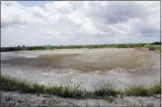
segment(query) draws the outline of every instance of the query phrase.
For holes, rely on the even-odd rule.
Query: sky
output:
[[[95,44],[102,44],[125,43],[130,43],[151,42],[160,41],[160,1],[1,1],[1,47],[23,45],[27,46],[44,45],[72,45]]]

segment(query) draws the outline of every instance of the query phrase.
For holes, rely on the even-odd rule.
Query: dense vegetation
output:
[[[9,51],[13,51],[28,50],[42,50],[57,49],[67,49],[82,48],[90,48],[88,49],[97,48],[144,48],[142,47],[147,48],[154,47],[158,50],[162,49],[161,48],[160,45],[161,47],[161,42],[155,42],[153,43],[146,43],[130,44],[111,44],[95,45],[77,45],[61,46],[27,46],[29,47],[24,46],[10,47],[1,47],[1,52]]]
[[[139,86],[131,86],[125,89],[127,90],[123,91],[118,91],[110,84],[106,84],[99,88],[94,91],[90,91],[83,89],[79,89],[79,85],[73,86],[75,87],[65,86],[46,86],[35,83],[29,82],[26,81],[21,79],[15,78],[8,76],[1,75],[0,78],[1,83],[1,87],[0,90],[7,91],[17,91],[23,93],[33,93],[40,94],[38,93],[47,94],[51,94],[67,98],[99,98],[103,97],[102,98],[111,96],[115,96],[121,94],[121,95],[136,96],[148,96],[156,94],[160,94],[161,92],[161,87],[160,83],[153,85],[149,87]]]

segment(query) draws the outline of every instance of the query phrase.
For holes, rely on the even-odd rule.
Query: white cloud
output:
[[[56,2],[50,3],[46,3],[45,6],[45,8],[49,11],[53,13],[57,13],[60,12],[62,14],[67,14],[73,12],[73,7],[70,3],[70,1],[58,1]]]
[[[73,44],[110,43],[141,42],[147,42],[158,41],[160,37],[160,1],[132,1],[128,2],[120,1],[63,1],[45,2],[43,6],[40,6],[39,3],[32,6],[23,5],[18,2],[14,1],[1,1],[1,16],[2,42],[2,46],[21,45],[23,44],[28,45],[37,45],[50,44],[48,45]]]

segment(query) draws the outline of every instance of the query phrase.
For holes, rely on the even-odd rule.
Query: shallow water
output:
[[[57,84],[60,85],[65,85],[80,84],[81,88],[93,89],[98,87],[103,84],[107,83],[111,83],[118,89],[124,89],[126,86],[134,84],[140,84],[149,85],[160,81],[160,53],[151,51],[143,50],[131,49],[133,48],[127,49],[110,48],[108,49],[71,49],[53,50],[33,51],[29,51],[7,52],[1,53],[1,70],[2,74],[12,75],[10,76],[24,78],[31,81],[35,81],[42,84],[51,85]]]

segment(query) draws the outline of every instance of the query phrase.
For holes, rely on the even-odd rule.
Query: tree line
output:
[[[117,48],[137,48],[144,47],[148,47],[148,48],[155,45],[160,45],[161,47],[161,42],[154,42],[152,43],[142,43],[130,44],[132,43],[126,44],[106,44],[98,45],[100,44],[96,45],[74,45],[62,46],[64,45],[58,46],[49,46],[51,45],[45,46],[26,46],[22,45],[24,46],[9,47],[1,47],[0,51],[2,52],[13,51],[29,50],[43,50],[58,49],[66,49],[81,48],[90,48],[88,49],[97,48],[112,48],[110,47],[114,48],[112,47]]]

